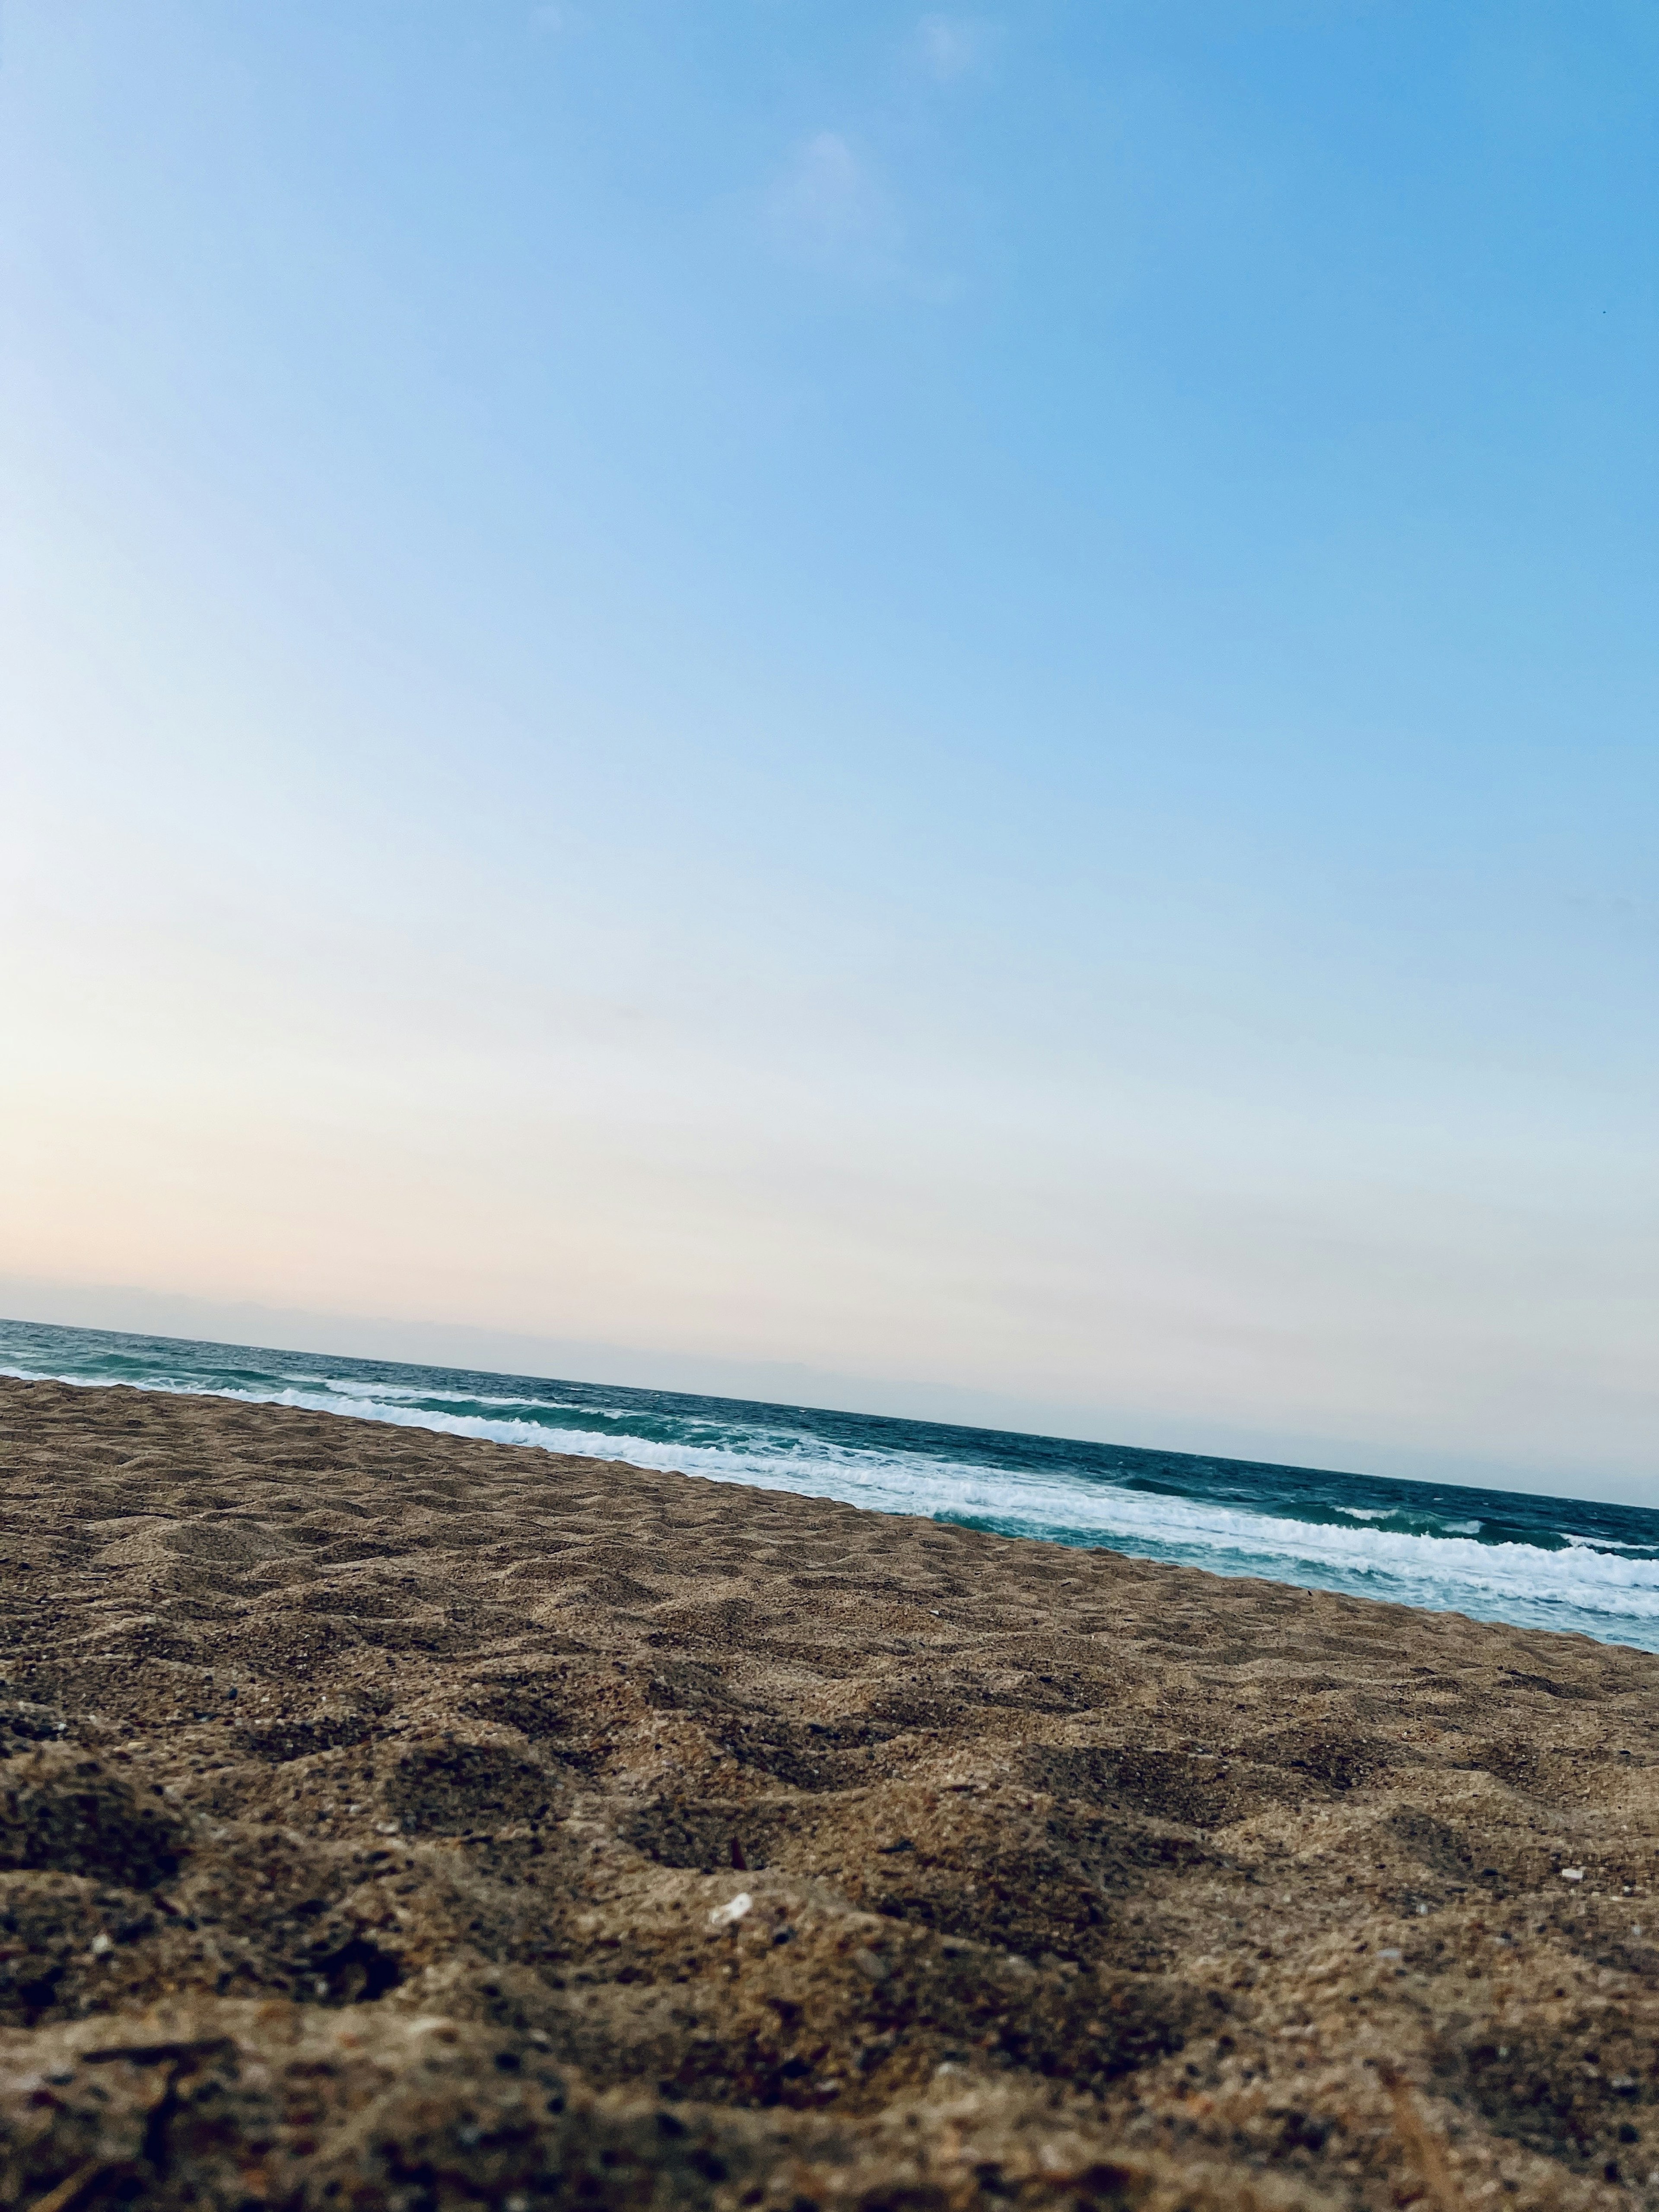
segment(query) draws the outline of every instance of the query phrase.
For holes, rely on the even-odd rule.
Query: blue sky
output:
[[[1,1109],[24,1189],[0,1249],[14,1308],[119,1325],[157,1296],[324,1316],[316,1330],[447,1325],[586,1348],[620,1380],[736,1382],[804,1368],[842,1403],[991,1413],[1071,1432],[1656,1499],[1656,559],[1659,19],[1642,6],[1036,4],[985,14],[791,0],[673,6],[11,0],[1,52],[6,989],[16,1025]]]

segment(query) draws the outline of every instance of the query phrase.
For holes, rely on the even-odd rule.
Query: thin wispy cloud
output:
[[[893,198],[866,160],[840,133],[825,129],[799,143],[770,194],[768,209],[769,225],[776,245],[791,258],[836,274],[870,280],[896,277],[902,273],[903,226]]]
[[[994,37],[994,27],[980,21],[931,12],[920,19],[915,36],[915,51],[921,70],[939,83],[947,84],[984,72]]]

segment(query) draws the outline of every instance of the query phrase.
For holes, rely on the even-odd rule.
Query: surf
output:
[[[599,1460],[617,1460],[751,1489],[781,1491],[1061,1545],[1107,1548],[1235,1577],[1252,1577],[1659,1650],[1659,1513],[1636,1509],[929,1423],[551,1380],[0,1321],[0,1370],[94,1389],[118,1385],[276,1404]]]

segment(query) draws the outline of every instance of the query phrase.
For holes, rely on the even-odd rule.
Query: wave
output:
[[[1251,1576],[1659,1648],[1659,1545],[1577,1533],[1559,1524],[1574,1509],[1495,1493],[1461,1493],[1504,1510],[1473,1510],[1420,1486],[1397,1486],[1445,1506],[1344,1503],[1341,1486],[1373,1498],[1396,1487],[1355,1478],[1154,1455],[883,1421],[635,1393],[577,1385],[514,1386],[514,1379],[427,1370],[344,1372],[369,1364],[231,1352],[158,1343],[149,1358],[125,1352],[52,1362],[58,1380],[87,1387],[117,1383],[289,1406],[597,1459],[616,1459],[752,1488],[782,1491],[1073,1546],[1103,1547],[1236,1576]],[[1647,1515],[1611,1523],[1647,1533]],[[832,1426],[882,1441],[838,1441]],[[1187,1484],[1168,1479],[1176,1466],[1193,1470]],[[0,1371],[40,1376],[43,1364]]]

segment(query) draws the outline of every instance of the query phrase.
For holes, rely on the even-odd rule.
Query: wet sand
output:
[[[59,2212],[106,2206],[458,2207],[965,2208],[1659,2204],[1659,1658],[1632,1650],[1012,1540],[663,1474],[279,1408],[1,1380],[0,2202]]]

